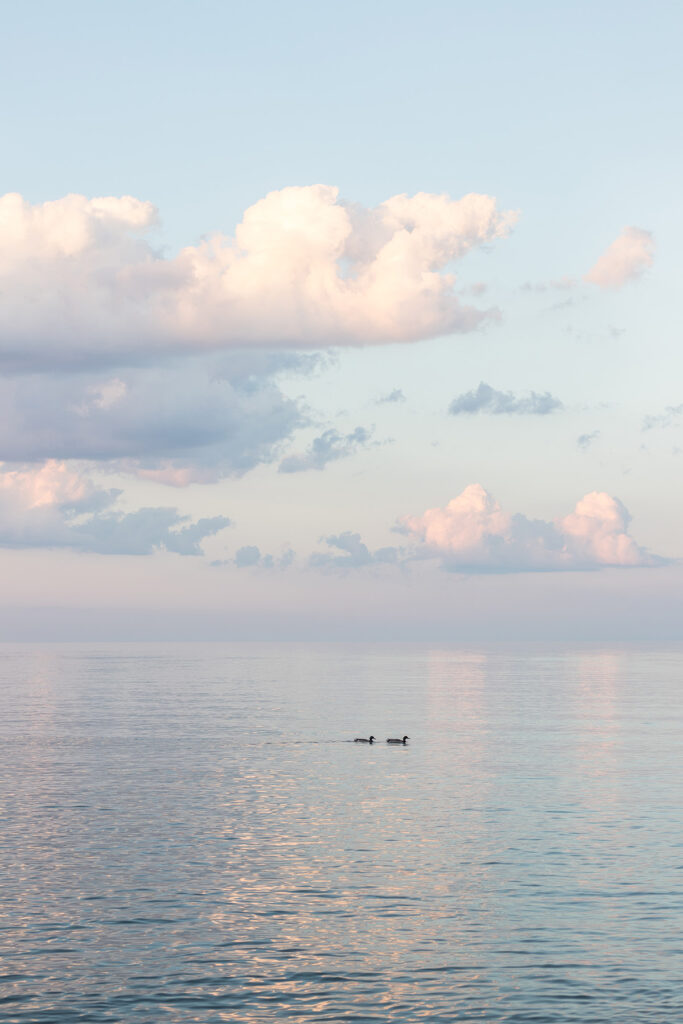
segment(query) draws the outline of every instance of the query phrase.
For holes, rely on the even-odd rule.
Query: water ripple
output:
[[[0,648],[0,956],[0,1017],[9,1024],[288,1022],[326,1021],[411,1022],[495,1021],[499,1024],[652,1024],[683,1019],[681,823],[683,651],[597,648],[463,649],[411,646],[261,645],[77,646]],[[383,730],[413,737],[398,758],[391,746],[356,746],[349,738]]]

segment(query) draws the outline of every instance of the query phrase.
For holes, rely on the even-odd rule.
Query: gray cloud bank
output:
[[[168,484],[184,485],[193,482],[210,482],[224,476],[238,476],[261,463],[273,461],[279,454],[282,443],[307,421],[297,402],[285,397],[275,378],[279,372],[309,372],[309,363],[298,364],[296,358],[283,353],[283,358],[191,360],[158,367],[122,371],[116,376],[84,374],[67,376],[40,374],[0,379],[0,460],[11,462],[38,462],[50,459],[76,459],[108,464],[117,469]]]

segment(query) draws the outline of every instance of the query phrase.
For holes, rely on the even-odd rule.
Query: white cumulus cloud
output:
[[[315,185],[275,190],[246,210],[233,238],[218,233],[170,258],[159,252],[146,237],[158,218],[153,205],[128,196],[89,199],[76,194],[35,206],[14,192],[0,198],[0,360],[8,369],[79,368],[85,363],[140,363],[170,351],[242,347],[246,345],[305,347],[408,341],[476,328],[488,312],[459,302],[450,265],[472,249],[507,235],[517,215],[498,211],[493,197],[471,193],[456,201],[442,194],[396,195],[372,209],[342,202],[335,187]]]

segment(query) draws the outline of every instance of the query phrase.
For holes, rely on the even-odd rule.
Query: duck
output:
[[[411,738],[405,734],[402,739],[396,738],[389,738],[386,742],[390,744],[399,744],[406,745],[406,741]]]
[[[375,738],[372,734],[369,738],[370,739],[362,738],[355,738],[354,741],[356,743],[367,743],[371,744],[374,742]]]

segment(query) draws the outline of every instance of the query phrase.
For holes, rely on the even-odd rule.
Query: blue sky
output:
[[[6,636],[124,636],[139,629],[185,635],[497,637],[513,624],[529,636],[675,636],[681,607],[682,360],[677,292],[681,227],[681,10],[677,4],[414,4],[36,3],[4,8],[0,89],[10,100],[4,120],[1,194],[21,194],[3,207],[5,243],[0,256],[0,561]],[[237,241],[251,262],[234,263],[234,231],[250,210]],[[331,256],[335,232],[348,232],[342,257]],[[370,274],[352,303],[345,282],[360,280]],[[464,199],[468,194],[495,197],[495,207]]]

